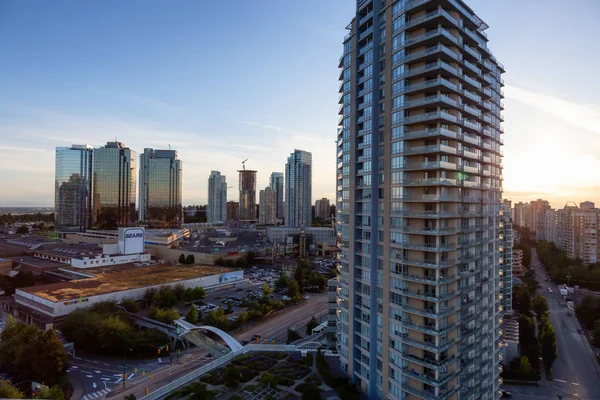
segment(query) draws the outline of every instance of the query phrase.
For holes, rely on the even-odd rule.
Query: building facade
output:
[[[370,399],[497,399],[500,379],[500,338],[499,319],[503,311],[500,301],[500,261],[499,246],[502,179],[502,67],[486,46],[486,24],[461,0],[358,0],[356,17],[350,22],[340,62],[340,115],[337,142],[337,225],[341,248],[341,282],[338,318],[338,349],[342,366]]]
[[[179,228],[183,222],[182,189],[182,162],[178,159],[176,150],[157,150],[146,148],[140,156],[139,185],[139,220],[150,227],[163,228]]]
[[[94,227],[101,229],[115,229],[119,227],[133,226],[136,221],[137,156],[136,152],[126,147],[120,142],[107,142],[106,146],[94,149],[93,154],[93,204],[92,223]]]
[[[312,222],[312,153],[305,151],[296,149],[290,155],[286,164],[285,179],[285,225],[291,227],[311,226]]]
[[[552,242],[556,244],[558,243],[558,238],[557,229],[558,225],[557,218],[558,218],[556,210],[552,209],[544,209],[538,211],[537,225],[536,234],[536,241],[543,241]]]
[[[271,187],[267,187],[259,192],[259,224],[264,225],[276,225],[277,200],[277,194],[275,190],[271,189]]]
[[[529,203],[518,202],[520,203],[515,203],[514,208],[514,221],[513,219],[514,224],[520,227],[528,227],[529,222],[529,207],[530,209]]]
[[[232,201],[228,201],[227,204],[227,221],[238,221],[239,219],[239,202]]]
[[[257,221],[256,212],[256,177],[257,171],[249,170],[239,170],[239,219],[245,221]]]
[[[582,203],[585,208],[579,208],[575,205],[567,205],[561,210],[557,225],[557,229],[559,229],[561,242],[559,247],[566,252],[567,256],[572,259],[580,259],[587,264],[597,263],[600,259],[600,248],[598,240],[600,217],[600,209],[593,208],[593,203],[589,202]]]
[[[284,174],[281,172],[272,172],[269,185],[271,189],[275,191],[276,195],[276,218],[278,222],[282,222],[285,216],[284,209]]]
[[[207,217],[207,222],[211,223],[220,222],[227,222],[227,189],[226,176],[221,174],[219,171],[211,171],[208,181],[208,194]]]
[[[331,217],[330,212],[330,204],[329,199],[325,198],[323,198],[319,200],[316,200],[315,205],[315,218],[317,218],[326,219]]]
[[[513,224],[511,216],[511,209],[510,202],[505,200],[501,207],[501,222],[499,239],[500,267],[500,294],[499,299],[505,314],[513,314],[512,303],[512,290],[513,286],[512,273],[512,254],[514,245]]]
[[[83,232],[92,227],[92,183],[93,149],[90,145],[74,145],[70,147],[57,147],[55,163],[55,230],[65,232]]]

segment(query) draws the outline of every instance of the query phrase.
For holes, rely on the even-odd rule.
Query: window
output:
[[[397,141],[392,143],[391,148],[392,155],[398,154],[403,152],[403,147],[404,141]]]
[[[392,98],[392,109],[394,109],[402,107],[404,104],[404,97],[405,96],[401,95]]]
[[[392,140],[400,138],[403,136],[404,128],[404,126],[400,126],[392,128]]]
[[[404,112],[400,111],[402,112],[398,112],[392,113],[392,124],[395,124],[403,122]]]
[[[403,156],[398,156],[396,157],[392,157],[391,160],[391,168],[393,169],[397,169],[402,168],[403,164]]]

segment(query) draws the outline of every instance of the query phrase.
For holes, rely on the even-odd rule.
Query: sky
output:
[[[178,1],[141,0],[89,2],[58,0],[47,2],[0,0],[0,206],[53,206],[55,147],[86,143],[99,146],[116,139],[141,154],[144,148],[175,148],[183,162],[183,204],[206,204],[209,171],[218,170],[227,176],[230,199],[237,199],[237,171],[246,158],[246,168],[258,170],[258,190],[268,185],[270,172],[283,172],[287,157],[295,148],[313,152],[313,199],[335,197],[335,144],[338,114],[338,65],[345,29],[355,13],[355,0],[282,0]],[[516,202],[544,198],[560,209],[568,201],[592,200],[600,204],[600,80],[597,76],[600,54],[597,39],[600,35],[600,0],[573,0],[566,8],[564,0],[471,0],[467,2],[488,25],[489,47],[505,66],[504,197]]]

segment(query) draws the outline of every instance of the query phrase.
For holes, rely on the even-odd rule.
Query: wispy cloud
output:
[[[8,146],[0,145],[0,151],[7,151],[28,152],[46,152],[49,150],[42,148],[26,147]]]
[[[278,131],[288,133],[301,135],[305,135],[304,133],[286,128],[278,126],[265,124],[258,123],[245,121],[243,123],[249,126],[258,127],[266,129]]]
[[[574,126],[596,133],[600,133],[600,106],[596,105],[585,105],[551,96],[546,94],[538,93],[512,86],[506,86],[504,90],[505,94],[508,99],[513,99],[522,103],[534,106]]]

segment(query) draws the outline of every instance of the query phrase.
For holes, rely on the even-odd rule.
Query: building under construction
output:
[[[256,209],[256,177],[257,171],[253,170],[238,170],[239,174],[239,220],[251,222],[257,220]]]

